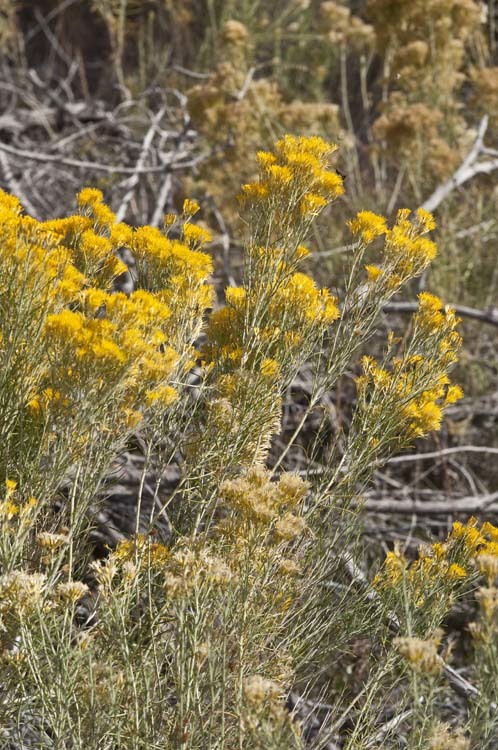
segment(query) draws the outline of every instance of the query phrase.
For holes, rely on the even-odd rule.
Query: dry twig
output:
[[[493,307],[488,310],[483,311],[457,304],[458,305],[450,305],[458,315],[480,321],[494,326],[498,326],[498,307]],[[411,314],[418,309],[418,302],[401,301],[399,302],[393,302],[389,303],[383,307],[383,312],[388,313],[394,313]]]
[[[128,189],[124,196],[116,213],[116,220],[119,222],[123,221],[129,204],[133,197],[135,189],[139,181],[139,176],[144,168],[148,153],[150,149],[157,129],[166,111],[166,107],[164,105],[155,115],[152,120],[151,124],[144,138],[140,154],[136,164],[135,170],[131,177],[127,180],[127,185]]]

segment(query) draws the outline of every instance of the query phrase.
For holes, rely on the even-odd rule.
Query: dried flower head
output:
[[[56,592],[62,601],[71,606],[75,604],[89,591],[89,587],[84,583],[80,581],[70,581],[68,582],[60,583],[57,587]]]
[[[252,675],[245,678],[243,684],[243,690],[245,698],[249,703],[260,706],[268,701],[276,701],[280,700],[282,694],[282,690],[279,684],[272,680],[267,679],[260,675]]]
[[[428,748],[430,750],[468,750],[470,746],[469,740],[464,737],[463,729],[459,728],[454,732],[448,724],[438,722],[431,732]]]
[[[431,639],[423,639],[415,637],[404,637],[396,638],[394,642],[400,652],[405,658],[413,670],[421,674],[432,675],[436,675],[441,673],[443,662],[442,658],[438,655],[437,650],[442,637],[442,631],[437,631]]]

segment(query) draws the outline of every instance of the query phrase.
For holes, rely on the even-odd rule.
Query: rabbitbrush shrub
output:
[[[463,732],[442,722],[433,699],[445,677],[439,627],[457,595],[478,575],[474,559],[488,582],[479,595],[481,614],[475,626],[483,685],[469,715],[469,730],[483,746],[493,736],[491,707],[498,691],[489,674],[496,652],[498,530],[489,524],[456,524],[448,541],[421,550],[417,560],[406,560],[401,550],[392,550],[375,577],[360,573],[359,493],[381,461],[439,426],[446,407],[463,395],[448,375],[461,343],[454,312],[429,293],[419,294],[419,308],[403,341],[390,334],[382,361],[364,355],[356,379],[355,411],[348,434],[337,434],[319,475],[282,472],[279,466],[304,424],[298,425],[276,465],[267,467],[268,448],[280,429],[283,393],[304,366],[311,375],[310,409],[346,374],[372,336],[379,311],[401,286],[424,270],[437,253],[427,234],[435,225],[428,212],[400,210],[393,225],[365,210],[348,222],[354,245],[344,265],[344,296],[340,300],[303,272],[306,236],[316,216],[343,193],[343,179],[329,164],[335,148],[320,138],[284,136],[271,152],[258,152],[259,179],[243,186],[239,199],[247,231],[243,284],[225,289],[225,305],[212,310],[211,258],[203,249],[211,234],[191,220],[200,206],[186,199],[181,216],[165,216],[164,230],[118,224],[96,188],[79,192],[77,214],[41,223],[23,214],[19,201],[3,192],[0,197],[0,479],[2,484],[0,561],[1,733],[5,747],[18,747],[29,734],[37,747],[61,750],[304,748],[310,743],[302,717],[285,706],[289,692],[326,697],[332,706],[313,747],[323,747],[328,737],[342,737],[343,747],[469,747]],[[89,542],[93,503],[111,462],[129,443],[137,434],[145,462],[137,500],[137,533],[92,563]],[[369,639],[373,647],[362,689],[353,696],[339,666],[359,638]],[[152,469],[158,478],[148,534],[137,534],[146,473]],[[136,288],[129,296],[115,290],[116,278],[127,269],[115,253],[126,246],[136,260]],[[406,746],[380,712],[388,697],[403,715]],[[159,496],[159,478],[173,462],[180,468],[180,480],[170,497]],[[164,544],[154,537],[157,521],[167,515],[172,534]],[[94,603],[89,616],[81,618],[83,601]]]

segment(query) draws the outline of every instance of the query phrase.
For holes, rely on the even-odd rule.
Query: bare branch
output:
[[[29,213],[33,218],[37,218],[37,212],[28,198],[24,195],[22,190],[12,171],[9,161],[5,153],[0,151],[0,166],[3,172],[6,184],[10,192],[18,197],[27,213]]]
[[[488,310],[483,311],[461,305],[456,305],[450,304],[457,314],[461,316],[477,320],[491,325],[498,326],[498,307],[493,307]],[[399,302],[391,302],[383,306],[383,312],[388,313],[414,313],[418,308],[418,302],[401,301]]]
[[[461,453],[479,453],[498,454],[498,448],[483,446],[466,445],[462,446],[455,446],[424,453],[400,455],[401,456],[395,456],[387,460],[385,463],[392,464],[423,460],[425,459],[440,458],[450,454]]]
[[[129,204],[134,194],[135,188],[139,181],[139,176],[143,169],[147,158],[148,153],[160,122],[164,115],[167,109],[164,105],[155,115],[147,132],[144,138],[140,154],[136,164],[135,170],[131,177],[127,180],[127,185],[128,189],[122,200],[120,205],[116,213],[116,220],[119,222],[123,221]]]
[[[15,156],[42,163],[55,163],[71,167],[85,169],[112,174],[120,173],[127,174],[143,174],[158,173],[166,171],[172,165],[166,164],[142,168],[137,171],[136,167],[127,167],[119,165],[108,165],[97,162],[86,161],[67,158],[57,155],[47,154],[24,150],[13,147],[4,143],[0,143],[0,150]],[[176,168],[181,168],[178,164]]]
[[[483,141],[488,125],[489,118],[486,114],[480,122],[476,139],[472,147],[462,163],[450,178],[444,183],[438,186],[429,198],[422,204],[421,208],[431,212],[435,210],[441,203],[452,191],[472,178],[477,174],[483,172],[488,173],[498,168],[498,160],[478,163],[477,159],[483,150]]]
[[[151,226],[155,227],[159,226],[163,217],[164,209],[165,206],[172,188],[172,176],[170,172],[168,172],[163,180],[156,203],[154,213],[150,222]]]
[[[237,101],[241,101],[246,95],[249,89],[256,71],[256,67],[251,67],[248,72],[245,79],[243,84],[239,91],[233,96]]]
[[[470,514],[485,510],[489,512],[498,512],[498,492],[493,492],[475,497],[471,496],[460,498],[448,498],[443,500],[425,501],[408,499],[392,500],[373,499],[371,495],[357,504],[365,511],[376,513],[391,513],[407,515]]]

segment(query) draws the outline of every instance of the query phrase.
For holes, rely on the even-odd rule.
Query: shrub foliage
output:
[[[468,731],[480,748],[493,746],[496,699],[498,529],[489,523],[455,524],[447,540],[422,548],[414,561],[395,548],[369,580],[358,572],[359,494],[383,460],[440,426],[445,409],[463,395],[448,378],[461,344],[455,312],[427,291],[422,293],[408,333],[402,340],[390,333],[381,358],[359,355],[372,336],[379,311],[404,284],[424,271],[437,252],[427,234],[436,226],[429,212],[400,210],[391,226],[382,216],[363,210],[349,221],[352,249],[344,262],[341,299],[306,275],[306,238],[317,215],[344,192],[343,179],[330,163],[336,147],[319,138],[286,135],[257,156],[258,178],[242,186],[239,201],[246,228],[243,281],[225,290],[225,305],[213,308],[208,230],[192,221],[200,206],[187,198],[180,215],[166,215],[163,230],[118,223],[97,189],[85,188],[77,196],[78,212],[66,218],[40,222],[24,214],[16,198],[0,194],[0,327],[1,535],[0,622],[3,737],[20,742],[31,732],[40,748],[211,748],[304,748],[311,740],[304,717],[288,703],[290,691],[328,698],[330,715],[312,745],[319,748],[341,736],[344,748],[398,747],[394,724],[381,716],[387,694],[403,714],[410,748],[471,747],[462,730],[448,725],[437,712],[434,694],[445,689],[446,654],[440,627],[459,594],[482,577],[477,620],[473,626],[481,685],[470,697]],[[267,452],[280,431],[284,391],[304,367],[311,373],[313,404],[355,366],[356,399],[350,429],[333,436],[321,474],[312,473],[313,455],[303,473],[281,471],[282,458],[269,468]],[[132,443],[144,454],[134,535],[94,560],[90,541],[97,493],[113,460]],[[361,690],[354,687],[341,663],[362,638],[373,644]],[[136,260],[134,291],[119,291],[120,277],[129,270],[117,256],[126,247]],[[145,483],[151,470],[157,478],[152,508],[144,526],[140,511]],[[167,497],[160,490],[160,478],[173,463],[179,467],[179,481]],[[168,533],[158,538],[158,521],[168,519]]]

